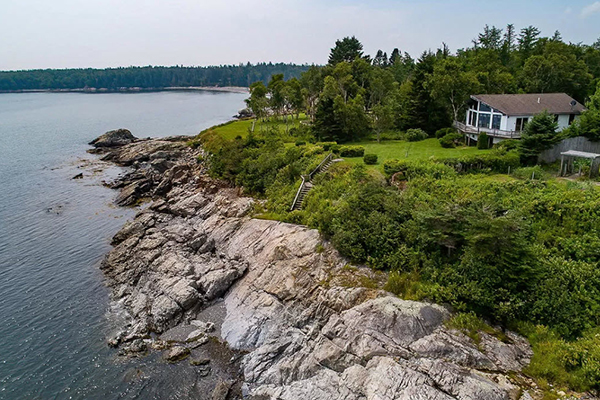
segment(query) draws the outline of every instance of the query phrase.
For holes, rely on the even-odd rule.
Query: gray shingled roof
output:
[[[564,93],[547,93],[545,94],[510,94],[490,95],[484,94],[470,96],[474,99],[482,102],[497,110],[498,110],[509,116],[530,115],[534,115],[546,110],[551,114],[581,114],[586,108],[577,101],[575,106],[571,106],[571,102],[575,100]]]

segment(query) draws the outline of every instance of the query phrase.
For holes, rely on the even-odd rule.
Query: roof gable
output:
[[[538,114],[546,110],[551,114],[580,114],[585,111],[585,107],[571,97],[564,93],[546,93],[542,94],[499,94],[490,95],[486,94],[470,96],[475,100],[480,101],[495,109],[500,111],[509,116],[518,115],[533,115]],[[571,102],[575,102],[573,107]]]

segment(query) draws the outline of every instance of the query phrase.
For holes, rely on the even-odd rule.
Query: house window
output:
[[[516,129],[515,127],[516,132],[520,132],[524,130],[526,123],[527,125],[528,119],[529,118],[525,117],[523,118],[517,118],[516,123]]]
[[[492,120],[492,129],[496,129],[499,130],[501,125],[501,120],[502,116],[500,115],[493,115]]]
[[[554,122],[558,123],[559,119],[559,115],[557,114],[555,114],[554,117]]]
[[[479,110],[480,111],[487,112],[491,112],[491,107],[484,103],[480,103]]]
[[[569,126],[574,122],[575,118],[575,114],[570,114],[569,116],[569,120],[568,124]]]
[[[480,113],[479,116],[479,118],[478,127],[483,128],[489,128],[490,124],[491,116],[491,114]]]
[[[468,125],[473,126],[477,125],[476,124],[477,117],[477,113],[473,111],[470,111],[469,114],[469,118]]]

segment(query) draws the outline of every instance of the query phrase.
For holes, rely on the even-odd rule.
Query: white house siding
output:
[[[506,119],[506,127],[504,130],[510,131],[514,131],[516,130],[516,126],[517,118],[522,118],[524,117],[520,117],[508,116]]]

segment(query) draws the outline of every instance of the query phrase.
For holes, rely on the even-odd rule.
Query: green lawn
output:
[[[231,140],[238,136],[246,137],[250,128],[252,127],[253,119],[245,119],[243,120],[238,120],[229,122],[222,125],[211,128],[224,138],[228,140]],[[261,126],[263,130],[267,126],[277,126],[282,133],[284,133],[286,128],[286,124],[282,117],[274,121],[270,120],[265,122],[257,121],[255,127],[255,132],[260,132]],[[299,125],[299,120],[289,118],[288,123],[288,127],[291,128]],[[300,121],[305,120],[306,116],[302,114],[300,116]]]
[[[378,155],[378,164],[372,167],[379,168],[386,160],[393,159],[407,159],[426,160],[433,156],[437,158],[456,157],[464,155],[480,154],[490,150],[480,150],[475,147],[442,148],[437,139],[433,138],[418,142],[394,141],[384,141],[380,143],[374,142],[363,142],[349,143],[349,145],[359,145],[365,147],[365,153],[370,153]],[[363,163],[362,157],[355,157],[353,158],[343,158],[350,163]]]

